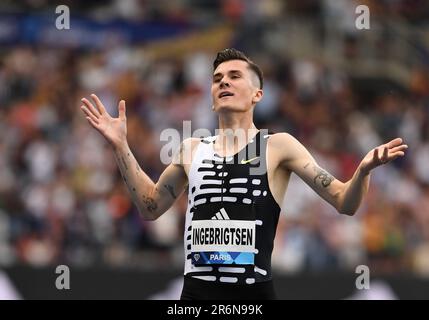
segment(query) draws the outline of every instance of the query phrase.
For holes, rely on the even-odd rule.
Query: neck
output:
[[[253,115],[252,111],[246,112],[233,112],[230,111],[226,112],[219,113],[219,127],[218,134],[219,136],[217,140],[219,143],[219,147],[228,153],[228,149],[239,149],[244,145],[245,145],[257,134],[258,130],[253,122]]]
[[[227,131],[231,132],[232,131],[243,130],[251,134],[258,130],[253,122],[253,115],[252,111],[244,112],[234,112],[228,111],[230,112],[225,112],[219,113],[219,135],[223,135],[228,133]]]

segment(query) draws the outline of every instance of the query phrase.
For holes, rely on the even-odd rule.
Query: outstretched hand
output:
[[[400,138],[396,138],[385,144],[379,146],[371,150],[363,159],[360,164],[360,167],[363,172],[367,174],[373,169],[379,166],[387,163],[397,158],[405,155],[405,150],[409,147],[405,144],[403,144],[403,140]]]
[[[118,118],[114,118],[109,115],[99,98],[94,94],[90,95],[96,106],[89,100],[85,98],[80,99],[85,104],[81,106],[81,110],[84,112],[89,123],[96,129],[114,146],[118,146],[122,143],[126,142],[127,129],[126,122],[126,112],[125,101],[121,100],[118,105],[119,116]]]

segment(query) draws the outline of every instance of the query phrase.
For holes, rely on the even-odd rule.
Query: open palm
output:
[[[81,106],[81,110],[84,112],[89,123],[103,135],[113,146],[117,146],[126,141],[127,130],[126,121],[126,112],[125,101],[121,100],[118,105],[119,117],[115,118],[111,117],[108,113],[98,97],[92,93],[91,97],[95,103],[95,107],[92,102],[85,98],[81,98],[84,105]]]
[[[387,163],[397,158],[405,155],[405,150],[409,147],[405,144],[403,144],[402,138],[396,138],[385,144],[379,146],[371,150],[362,160],[360,165],[363,170],[368,173],[373,169],[379,166]]]

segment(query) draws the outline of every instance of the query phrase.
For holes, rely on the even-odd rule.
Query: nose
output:
[[[220,82],[220,88],[230,87],[228,86],[230,86],[229,82],[226,81],[222,79]]]

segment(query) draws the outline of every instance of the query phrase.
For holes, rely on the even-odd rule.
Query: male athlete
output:
[[[288,133],[265,134],[253,124],[253,112],[256,105],[263,97],[263,77],[260,68],[241,52],[234,49],[226,49],[218,53],[214,63],[214,70],[211,91],[214,111],[218,113],[219,125],[218,135],[204,138],[190,138],[183,141],[172,162],[161,175],[156,184],[141,170],[127,143],[125,101],[119,101],[119,118],[112,118],[96,95],[91,95],[93,102],[83,98],[81,108],[90,124],[102,134],[111,144],[120,170],[134,202],[144,219],[155,220],[170,208],[186,187],[188,191],[188,203],[184,238],[185,254],[184,284],[181,299],[275,299],[271,270],[271,257],[276,228],[283,199],[291,173],[295,173],[341,214],[351,215],[355,213],[368,189],[371,170],[403,155],[408,147],[398,138],[373,149],[363,158],[351,179],[345,183],[338,180],[321,168],[303,145]]]

